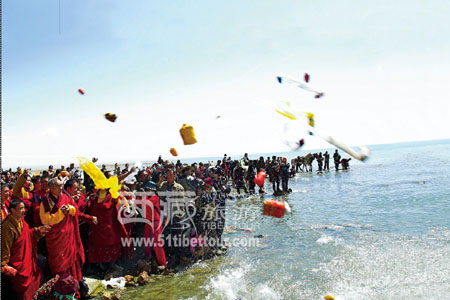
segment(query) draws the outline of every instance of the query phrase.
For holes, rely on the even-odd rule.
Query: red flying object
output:
[[[84,95],[84,90],[80,88],[79,90],[78,88],[78,92],[82,95]]]
[[[309,81],[309,79],[310,77],[308,73],[305,73],[304,78],[305,82],[308,83]]]

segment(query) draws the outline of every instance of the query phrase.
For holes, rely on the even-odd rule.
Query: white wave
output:
[[[332,241],[333,241],[333,238],[329,236],[325,235],[322,235],[316,242],[319,244],[327,244]]]
[[[262,299],[277,300],[282,298],[273,290],[273,289],[268,286],[263,284],[259,284],[256,289],[256,294],[254,298],[257,299]]]
[[[266,284],[262,283],[255,285],[250,280],[247,275],[250,268],[240,267],[223,271],[223,273],[213,278],[207,288],[211,290],[206,299],[220,299],[229,300],[244,299],[248,300],[251,299],[258,300],[256,299],[278,300],[282,299],[277,293],[276,291]]]
[[[232,268],[234,269],[226,270],[221,274],[211,280],[209,288],[212,292],[208,295],[208,299],[215,299],[219,296],[221,299],[234,300],[238,298],[242,298],[242,294],[246,293],[247,287],[246,283],[243,279],[246,272],[245,268]]]
[[[347,246],[343,252],[329,263],[321,270],[331,286],[329,292],[340,296],[339,299],[353,300],[360,299],[445,299],[450,289],[449,271],[450,267],[450,244],[445,240],[446,230],[438,232],[434,231],[427,234],[414,237],[384,233],[376,233],[368,231],[361,235],[360,240],[354,245]],[[434,238],[430,241],[430,235]]]

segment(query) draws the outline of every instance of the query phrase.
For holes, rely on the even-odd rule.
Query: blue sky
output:
[[[156,158],[160,154],[169,158],[168,148],[175,147],[182,157],[286,151],[284,126],[288,120],[254,103],[255,99],[287,100],[301,108],[315,113],[317,127],[348,144],[358,145],[432,139],[449,138],[450,50],[450,3],[446,1],[293,1],[115,1],[111,0],[79,1],[61,0],[61,34],[59,34],[58,1],[7,0],[2,2],[2,114],[2,152],[4,165],[35,165],[73,161],[72,156],[95,156],[106,162]],[[306,71],[310,74],[312,87],[325,92],[326,96],[319,101],[299,88],[279,85],[274,78],[280,72],[299,77]],[[194,126],[199,142],[192,146],[183,146],[178,131],[184,122]],[[325,143],[317,138],[307,137],[307,148],[325,147]],[[101,115],[110,111],[118,115],[117,123],[109,123]],[[86,93],[83,97],[76,92],[81,87]]]

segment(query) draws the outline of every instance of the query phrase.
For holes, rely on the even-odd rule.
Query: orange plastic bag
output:
[[[264,201],[263,214],[266,215],[275,217],[280,218],[284,216],[285,210],[285,206],[284,202],[272,199]]]
[[[178,154],[175,148],[170,148],[170,153],[174,156],[178,156]]]
[[[260,171],[254,179],[255,184],[256,184],[260,187],[262,187],[264,185],[264,181],[266,176],[266,173],[264,171]]]
[[[196,143],[197,142],[194,131],[192,126],[190,125],[183,124],[182,128],[180,130],[180,134],[183,140],[184,145],[191,145]]]

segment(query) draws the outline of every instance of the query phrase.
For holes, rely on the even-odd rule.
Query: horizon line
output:
[[[334,149],[337,147],[330,147],[328,148],[321,148],[305,149],[301,149],[297,151],[288,151],[268,152],[252,153],[248,153],[249,156],[256,156],[254,155],[264,156],[272,154],[268,156],[276,155],[278,153],[282,153],[308,151],[314,151],[321,150]],[[411,141],[406,141],[391,143],[387,143],[373,144],[367,145],[367,147],[387,145],[405,144],[412,143],[421,143],[443,141],[450,141],[450,138],[446,138],[442,139],[438,139]],[[205,159],[219,158],[222,156],[204,156],[202,157],[191,157],[179,159],[178,158],[172,159],[163,159],[171,161],[174,160],[176,161],[178,160],[182,161],[184,160]],[[119,165],[123,165],[127,163],[132,165],[132,161],[117,161],[115,162],[106,162],[100,163],[108,166],[113,165],[117,163]],[[26,168],[37,169],[42,168],[47,166],[47,163],[42,165],[26,166],[19,166],[17,167]],[[152,159],[148,160],[135,160],[135,161],[140,161],[144,163],[150,163],[158,161],[157,159]],[[234,157],[243,156],[243,154],[232,154],[226,156],[230,157]],[[5,167],[2,166],[3,172],[6,169],[11,169],[14,167],[9,166]],[[0,156],[2,160],[3,160],[3,156]],[[351,147],[358,147],[353,145]],[[50,163],[51,166],[54,163]],[[77,164],[76,162],[73,163]]]

